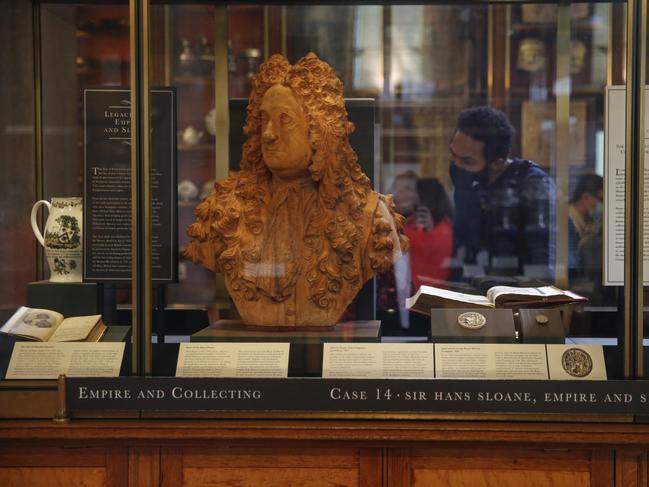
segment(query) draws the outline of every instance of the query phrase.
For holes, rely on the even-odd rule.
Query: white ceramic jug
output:
[[[50,282],[82,282],[82,197],[71,197],[67,198],[53,197],[51,203],[45,200],[41,200],[35,203],[31,212],[31,223],[33,231],[40,244],[44,246],[51,273]],[[36,218],[38,210],[41,205],[45,205],[50,212],[46,222],[43,236],[39,230]]]

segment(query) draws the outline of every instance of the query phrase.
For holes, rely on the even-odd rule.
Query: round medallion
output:
[[[486,320],[485,316],[480,313],[476,312],[466,312],[459,315],[457,319],[459,325],[466,329],[473,330],[477,330],[482,328],[486,324]]]
[[[589,354],[584,350],[577,348],[569,348],[563,354],[561,360],[562,365],[566,373],[574,377],[585,377],[591,373],[593,366],[592,360]]]
[[[549,318],[547,315],[543,314],[537,314],[535,318],[537,324],[541,325],[545,325],[549,323]]]

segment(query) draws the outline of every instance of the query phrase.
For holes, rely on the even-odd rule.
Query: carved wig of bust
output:
[[[348,139],[354,128],[348,119],[343,98],[343,85],[328,64],[311,52],[292,66],[282,55],[274,55],[261,65],[253,80],[244,132],[247,138],[244,145],[240,171],[215,184],[213,192],[200,203],[195,210],[196,220],[187,230],[192,240],[184,253],[189,259],[225,276],[226,286],[244,322],[248,325],[278,328],[321,328],[335,325],[364,283],[376,274],[387,271],[409,244],[403,233],[403,217],[395,213],[392,198],[372,191],[369,179],[362,171]]]

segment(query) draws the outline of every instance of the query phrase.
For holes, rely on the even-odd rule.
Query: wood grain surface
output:
[[[0,484],[4,487],[66,487],[70,486],[81,487],[105,487],[108,485],[105,470],[100,468],[81,468],[65,467],[61,468],[47,467],[43,468],[35,467],[19,467],[17,468],[0,468]]]
[[[598,424],[411,421],[196,420],[192,421],[140,420],[74,420],[63,425],[45,421],[0,422],[0,487],[55,486],[107,487],[293,485],[384,487],[427,486],[496,486],[647,487],[647,453],[649,449],[649,426],[637,424]]]
[[[298,468],[285,469],[281,468],[262,467],[245,469],[233,468],[187,468],[184,472],[182,487],[255,487],[259,486],[276,487],[331,487],[346,486],[353,487],[359,485],[358,472],[354,469]]]
[[[573,487],[591,487],[589,473],[579,472],[561,472],[526,470],[509,471],[505,470],[485,470],[479,469],[457,470],[441,470],[415,470],[413,478],[412,487],[428,486],[443,487]]]

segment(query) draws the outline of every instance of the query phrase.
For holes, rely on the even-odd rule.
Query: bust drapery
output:
[[[192,240],[184,252],[187,258],[216,272],[224,272],[227,288],[245,324],[282,328],[333,326],[367,280],[377,273],[385,272],[407,247],[407,240],[403,235],[403,218],[395,212],[391,197],[372,192],[369,180],[362,171],[347,136],[354,130],[345,110],[342,84],[328,64],[310,53],[292,66],[283,56],[274,55],[261,65],[252,85],[244,131],[246,135],[240,171],[215,184],[214,190],[195,210],[196,220],[187,230]]]

